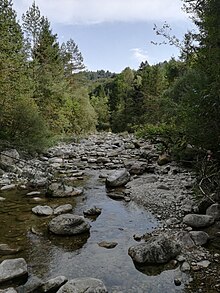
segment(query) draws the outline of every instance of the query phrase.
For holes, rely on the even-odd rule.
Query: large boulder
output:
[[[76,215],[70,214],[63,214],[56,217],[49,222],[48,227],[51,232],[58,235],[75,235],[87,232],[89,232],[90,228],[90,224],[89,223],[84,217]]]
[[[149,240],[147,242],[136,245],[133,246],[129,248],[128,253],[130,255],[134,262],[142,264],[161,264],[166,263],[173,259],[174,258],[179,254],[181,250],[180,245],[176,242],[163,235],[159,235],[161,236],[153,237]]]
[[[120,187],[125,185],[129,182],[130,178],[130,173],[125,169],[120,169],[122,170],[117,170],[115,171],[106,178],[106,186],[109,187]]]
[[[63,286],[59,289],[57,293],[82,293],[86,292],[91,293],[106,293],[108,292],[105,286],[101,280],[93,278],[77,278],[69,281]]]
[[[187,214],[183,219],[183,223],[191,227],[196,228],[201,228],[210,226],[214,223],[214,219],[213,217],[208,215],[192,214]]]
[[[8,259],[3,261],[0,265],[0,283],[3,283],[12,280],[16,278],[23,277],[28,274],[27,269],[27,264],[23,258],[18,258],[16,259]]]

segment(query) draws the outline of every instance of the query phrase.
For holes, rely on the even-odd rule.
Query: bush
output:
[[[7,136],[7,140],[11,143],[22,149],[30,151],[39,151],[43,149],[48,146],[50,136],[49,131],[45,122],[39,113],[38,108],[33,99],[27,97],[23,97],[15,102],[10,114],[11,116],[11,121],[10,125],[6,130]]]

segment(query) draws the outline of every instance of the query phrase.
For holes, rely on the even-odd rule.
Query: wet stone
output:
[[[18,259],[14,259],[4,260],[0,265],[0,283],[4,283],[4,282],[12,280],[16,278],[22,277],[26,275],[27,275],[27,265],[24,259],[22,258],[16,258]]]
[[[33,208],[32,207],[32,212],[37,215],[40,216],[49,216],[53,214],[53,210],[50,206],[44,205],[46,206],[39,206],[41,205],[37,206]]]
[[[84,211],[83,212],[85,216],[97,216],[101,214],[102,210],[102,209],[95,206],[93,207],[88,209]]]
[[[59,206],[58,207],[54,209],[54,215],[59,215],[65,213],[71,212],[73,208],[71,204],[67,204]]]
[[[89,232],[90,228],[90,224],[89,223],[84,217],[76,215],[70,214],[64,214],[56,217],[50,221],[48,227],[51,232],[58,235],[75,235],[87,232]]]
[[[66,277],[64,276],[58,276],[45,282],[41,288],[40,287],[40,291],[41,293],[52,292],[57,292],[58,289],[68,281]]]
[[[112,249],[114,248],[119,244],[116,242],[111,242],[103,241],[97,244],[101,247],[103,247],[108,249]]]

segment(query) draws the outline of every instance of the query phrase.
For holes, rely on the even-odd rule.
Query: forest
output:
[[[171,152],[177,159],[191,159],[195,154],[218,163],[220,159],[219,147],[220,141],[220,29],[220,2],[216,0],[183,0],[184,11],[189,14],[198,30],[186,33],[183,41],[179,41],[176,37],[169,34],[169,26],[165,25],[161,28],[154,28],[157,34],[162,35],[167,43],[180,47],[180,56],[178,60],[174,59],[150,66],[147,61],[141,63],[138,70],[133,70],[128,67],[118,74],[102,70],[95,72],[85,70],[82,55],[78,46],[73,39],[61,44],[59,43],[57,34],[53,32],[48,17],[42,16],[38,6],[34,3],[22,17],[22,21],[18,22],[12,0],[1,0],[0,6],[0,147],[13,146],[33,152],[42,150],[59,139],[98,131],[127,132],[135,133],[140,137],[161,139],[164,150]]]

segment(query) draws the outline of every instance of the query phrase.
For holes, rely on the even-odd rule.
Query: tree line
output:
[[[178,45],[181,54],[179,60],[173,59],[150,66],[147,61],[141,63],[138,70],[133,70],[128,67],[118,74],[102,70],[95,72],[85,71],[82,55],[76,43],[71,39],[65,43],[59,44],[57,35],[53,33],[48,19],[41,15],[39,8],[34,3],[23,16],[21,25],[16,21],[16,13],[10,0],[1,0],[0,5],[0,139],[16,145],[37,149],[47,144],[50,139],[62,135],[71,135],[89,132],[110,130],[116,132],[129,131],[145,137],[156,136],[162,136],[168,148],[171,145],[177,156],[190,145],[198,150],[210,153],[219,161],[220,137],[220,32],[220,2],[216,0],[183,0],[184,8],[190,15],[198,30],[186,33],[184,39],[181,43],[175,36],[170,36],[167,32],[167,23],[160,29],[155,28],[157,34],[163,35],[169,44]]]
[[[11,0],[2,0],[0,3],[0,139],[9,144],[18,146],[22,148],[27,148],[35,150],[40,149],[47,145],[51,138],[64,134],[73,133],[80,133],[86,131],[94,131],[96,123],[96,115],[94,109],[91,105],[87,90],[84,83],[80,79],[76,77],[76,73],[84,69],[83,58],[77,45],[72,38],[65,43],[59,44],[57,35],[53,33],[49,21],[46,17],[42,16],[38,6],[34,3],[22,17],[22,22],[20,25],[16,18],[16,14]]]
[[[169,34],[169,27],[166,23],[161,29],[155,28],[157,34],[162,35],[169,44],[174,44],[180,48],[180,58],[167,61],[154,65],[149,65],[147,61],[141,63],[138,70],[133,70],[126,68],[119,74],[99,82],[90,94],[96,105],[100,104],[100,109],[105,109],[109,114],[103,116],[101,110],[98,116],[98,127],[103,128],[107,127],[117,132],[126,131],[134,131],[143,136],[163,136],[168,146],[171,145],[177,156],[186,150],[188,146],[204,154],[208,153],[219,162],[220,156],[220,63],[220,2],[216,0],[183,0],[184,10],[189,13],[196,27],[195,31],[187,32],[182,42],[175,37]]]

